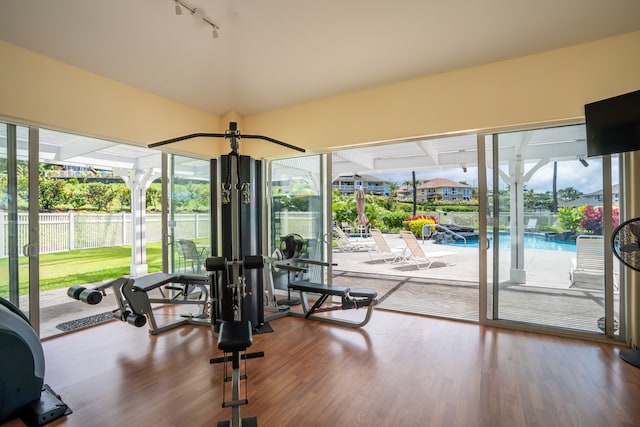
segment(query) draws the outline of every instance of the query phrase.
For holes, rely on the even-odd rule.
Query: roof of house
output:
[[[339,180],[348,181],[355,180],[355,179],[363,181],[368,182],[389,182],[376,176],[363,174],[364,175],[358,175],[357,179],[352,175],[343,175],[336,178],[334,182]]]
[[[447,187],[468,188],[473,188],[472,186],[465,184],[460,183],[446,178],[435,178],[423,182],[417,186],[418,189],[437,188]]]
[[[446,178],[435,178],[428,180],[424,181],[417,185],[416,189],[440,188],[445,187],[468,188],[475,188],[469,185],[460,183]],[[397,193],[404,193],[412,191],[412,187],[404,185],[397,189]]]

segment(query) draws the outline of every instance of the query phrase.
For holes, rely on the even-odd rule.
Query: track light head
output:
[[[175,3],[175,11],[176,15],[182,15],[182,9],[184,8],[188,10],[191,14],[194,17],[201,23],[205,23],[211,26],[212,30],[212,35],[214,39],[217,39],[219,36],[220,27],[207,17],[204,10],[196,7],[193,7],[186,3],[185,0],[173,0]]]

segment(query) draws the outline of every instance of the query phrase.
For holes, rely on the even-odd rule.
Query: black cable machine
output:
[[[239,139],[262,139],[301,152],[306,152],[301,148],[263,135],[241,135],[237,128],[237,122],[229,122],[229,129],[224,133],[195,133],[150,144],[148,148],[154,148],[198,137],[229,139],[231,151],[228,155],[222,155],[219,160],[212,159],[212,176],[220,176],[221,186],[212,186],[212,255],[222,259],[208,264],[220,266],[223,262],[227,269],[226,274],[216,274],[217,283],[212,284],[213,305],[212,310],[212,324],[215,330],[219,321],[233,321],[236,310],[234,298],[234,286],[242,286],[242,294],[239,320],[249,320],[256,331],[264,325],[263,276],[255,267],[243,269],[243,260],[247,257],[261,256],[262,242],[262,230],[261,217],[263,206],[263,186],[261,180],[262,162],[239,154]],[[221,241],[221,253],[218,253],[218,247],[214,242]],[[220,207],[217,206],[216,200],[220,200]],[[217,223],[221,225],[218,230]]]
[[[246,368],[241,372],[240,360],[263,356],[263,352],[246,353],[246,349],[252,344],[252,330],[259,331],[264,324],[263,277],[257,270],[262,270],[264,263],[263,255],[257,255],[262,250],[262,235],[261,220],[263,187],[261,183],[261,162],[238,154],[240,134],[236,122],[231,122],[225,134],[197,133],[148,145],[152,148],[196,137],[226,138],[230,140],[231,153],[221,156],[219,163],[212,159],[212,176],[220,175],[221,187],[214,186],[212,197],[212,243],[221,240],[221,255],[217,256],[218,246],[213,244],[212,257],[207,258],[205,266],[211,277],[211,294],[213,298],[211,313],[212,331],[218,334],[218,348],[225,352],[224,358],[211,358],[210,363],[225,363],[224,382],[232,382],[230,400],[223,399],[223,406],[232,408],[232,420],[219,422],[218,427],[257,426],[257,418],[240,419],[240,406],[248,403],[247,395],[241,398],[241,381],[247,381]],[[306,150],[274,139],[258,135],[242,135],[248,139],[263,139],[302,152]],[[220,231],[218,232],[218,211],[216,201],[220,199]],[[231,363],[231,376],[228,375],[227,362]]]

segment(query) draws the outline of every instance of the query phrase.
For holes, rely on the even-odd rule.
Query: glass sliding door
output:
[[[30,287],[30,268],[35,269],[37,282],[37,246],[31,245],[30,235],[29,194],[29,135],[29,128],[3,123],[0,126],[0,296],[10,301],[24,312],[29,313],[32,306],[29,301]],[[32,320],[38,314],[34,311],[31,315]]]
[[[546,327],[562,328],[576,332],[604,334],[607,316],[611,325],[609,335],[618,334],[613,317],[618,318],[619,299],[612,267],[611,253],[607,246],[612,225],[617,222],[618,210],[613,194],[617,184],[617,163],[601,158],[586,158],[585,125],[576,125],[497,134],[485,139],[491,147],[487,158],[489,212],[487,237],[491,243],[488,268],[490,279],[487,290],[488,319],[517,322]],[[604,310],[607,305],[616,309]]]
[[[210,229],[211,225],[211,197],[210,164],[208,160],[199,159],[175,155],[168,155],[168,163],[167,196],[168,206],[166,211],[168,231],[169,272],[204,273],[204,261],[211,253]]]
[[[301,257],[319,261],[328,261],[328,245],[332,239],[327,238],[327,217],[328,205],[325,191],[331,187],[326,184],[326,155],[316,155],[275,160],[269,163],[267,183],[268,182],[269,225],[267,231],[269,246],[269,254],[276,257]],[[324,268],[313,268],[310,272],[312,281],[325,284],[331,272]],[[274,284],[276,289],[287,290],[286,272],[274,272]],[[291,242],[297,239],[302,242],[302,251],[294,253],[289,248]]]

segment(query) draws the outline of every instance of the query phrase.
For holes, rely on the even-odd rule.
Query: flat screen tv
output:
[[[585,105],[585,114],[587,145],[587,153],[589,157],[640,150],[640,90],[633,92],[594,102]]]

